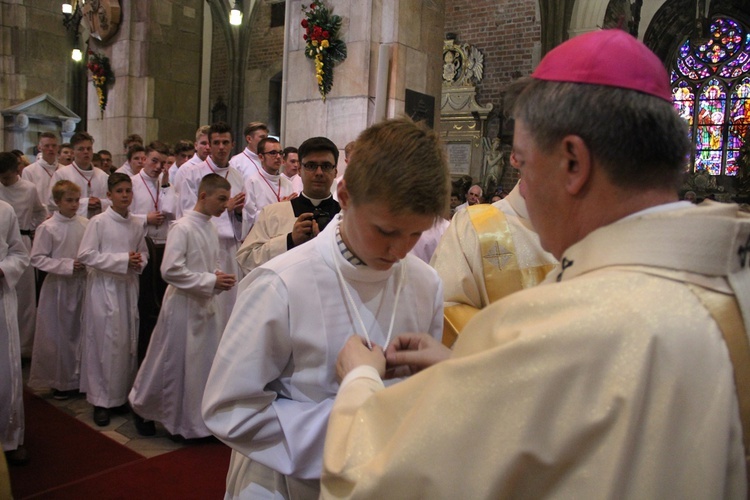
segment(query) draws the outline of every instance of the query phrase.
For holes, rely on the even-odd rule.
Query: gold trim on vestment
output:
[[[485,287],[490,304],[517,291],[534,286],[540,283],[555,265],[549,264],[520,269],[518,263],[513,235],[505,214],[493,205],[482,204],[471,206],[466,209],[479,239]],[[461,330],[479,309],[463,304],[447,307],[444,312],[444,324],[443,343],[448,346],[452,346]]]
[[[688,283],[688,288],[692,291],[709,312],[719,327],[727,347],[733,368],[735,384],[743,432],[743,439],[747,477],[750,479],[750,345],[747,337],[744,324],[736,298],[732,295],[724,294]]]

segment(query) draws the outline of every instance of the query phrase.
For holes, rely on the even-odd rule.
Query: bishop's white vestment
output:
[[[83,352],[81,368],[81,391],[87,393],[87,399],[92,405],[109,408],[124,405],[136,374],[136,359],[138,335],[138,303],[139,275],[148,262],[148,252],[145,241],[145,229],[140,219],[122,216],[110,208],[105,212],[93,218],[87,226],[78,253],[78,259],[88,267],[86,294],[83,310]],[[142,258],[141,267],[137,271],[129,268],[129,252],[140,252]]]
[[[33,388],[52,388],[63,391],[79,389],[80,377],[82,310],[86,286],[86,271],[74,271],[74,263],[89,219],[78,216],[68,218],[56,212],[37,229],[31,253],[31,265],[47,274],[40,293],[29,383]]]
[[[339,221],[336,217],[316,238],[287,252],[256,269],[242,281],[237,304],[226,328],[207,383],[203,404],[203,418],[213,434],[233,448],[227,483],[227,498],[248,498],[273,491],[276,483],[296,484],[301,480],[310,480],[316,497],[321,468],[322,449],[329,412],[338,388],[335,365],[338,353],[348,338],[360,328],[337,274],[339,268],[373,343],[384,345],[392,315],[395,319],[393,336],[406,332],[420,331],[429,332],[439,339],[442,322],[442,289],[436,273],[423,262],[410,255],[387,271],[378,271],[363,265],[355,266],[343,257],[336,243],[336,231]],[[397,305],[395,299],[399,283],[403,287]],[[267,482],[257,476],[258,467],[267,477]]]
[[[0,442],[4,451],[11,451],[23,444],[24,436],[23,386],[21,366],[21,358],[15,287],[29,263],[29,254],[21,238],[17,218],[13,209],[9,204],[0,200],[0,269],[4,273],[0,280],[0,347],[0,410]]]
[[[345,378],[332,412],[326,442],[322,483],[325,498],[744,498],[747,492],[742,434],[732,366],[722,334],[696,289],[738,300],[747,326],[750,309],[750,220],[729,203],[636,214],[596,230],[565,251],[560,283],[545,283],[508,296],[478,312],[459,336],[450,359],[420,372],[398,385],[384,389],[369,367],[358,367]]]
[[[191,210],[174,224],[170,233],[161,267],[162,276],[168,284],[157,323],[146,355],[129,396],[134,411],[144,418],[162,423],[169,433],[190,439],[211,436],[201,417],[201,403],[207,378],[228,317],[216,299],[219,293],[214,287],[216,281],[215,268],[218,255],[218,235],[210,217]]]

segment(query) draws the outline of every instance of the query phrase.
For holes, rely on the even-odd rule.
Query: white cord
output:
[[[333,264],[338,276],[340,284],[345,292],[348,304],[353,311],[365,337],[368,348],[372,351],[372,344],[365,325],[362,319],[357,306],[352,297],[345,279],[338,263],[336,252],[339,246],[334,242],[332,249]],[[402,260],[400,263],[400,272],[390,324],[383,350],[387,348],[391,340],[400,294],[405,278],[406,262]]]

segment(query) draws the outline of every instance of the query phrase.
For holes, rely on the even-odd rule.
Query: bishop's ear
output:
[[[565,189],[572,195],[578,194],[584,187],[590,178],[592,165],[592,158],[589,148],[581,137],[574,135],[570,135],[563,138],[561,145],[563,152],[563,156],[566,162],[565,171]]]

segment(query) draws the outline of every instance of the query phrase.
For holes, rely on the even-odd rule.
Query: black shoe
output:
[[[184,444],[186,440],[182,435],[178,434],[169,434],[168,437],[172,442],[180,444]]]
[[[134,422],[137,432],[142,436],[154,436],[156,432],[155,425],[154,421],[147,421],[134,412],[133,414],[134,418]]]
[[[128,403],[115,407],[111,408],[110,410],[114,413],[119,415],[123,415],[129,413],[130,409],[130,407]]]
[[[63,390],[52,389],[52,395],[53,399],[60,401],[68,400],[70,397],[74,396],[77,391],[73,390],[61,391]]]
[[[93,412],[93,419],[96,425],[102,427],[109,425],[110,421],[110,410],[107,408],[95,406]]]
[[[184,444],[192,445],[196,445],[220,443],[218,439],[213,436],[205,436],[207,437],[193,438],[189,438],[184,440]]]
[[[8,464],[14,466],[22,466],[28,464],[29,460],[30,460],[29,455],[25,447],[22,446],[18,446],[17,449],[5,452],[5,457]]]

